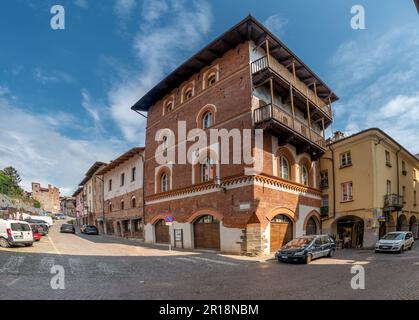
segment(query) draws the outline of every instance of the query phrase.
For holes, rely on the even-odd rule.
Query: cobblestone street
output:
[[[49,235],[28,249],[20,247],[0,250],[0,299],[269,299],[419,299],[419,253],[417,248],[402,254],[376,254],[371,251],[344,250],[337,252],[334,258],[315,260],[310,265],[280,264],[273,260],[264,261],[252,258],[222,255],[209,252],[187,251],[168,251],[167,247],[151,246],[128,240],[97,236],[62,234],[58,232],[59,224],[55,224]],[[353,276],[349,270],[355,263],[365,266],[366,280],[366,290],[351,290],[350,281]],[[65,290],[53,290],[49,284],[53,276],[50,272],[52,265],[62,265],[65,271]]]

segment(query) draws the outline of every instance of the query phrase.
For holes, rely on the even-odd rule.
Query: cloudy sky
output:
[[[197,1],[175,0],[2,0],[0,7],[0,169],[11,164],[21,172],[24,187],[28,188],[31,181],[57,185],[66,194],[71,193],[90,165],[97,160],[107,162],[130,147],[144,145],[144,119],[131,111],[129,107],[166,74],[210,41],[250,13],[263,22],[317,73],[342,98],[335,105],[335,119],[333,129],[352,133],[370,127],[381,127],[412,152],[419,153],[419,17],[412,0],[341,0],[295,0],[291,1],[261,0]],[[56,3],[65,7],[66,29],[55,31],[50,28],[51,8]],[[350,25],[352,5],[363,5],[366,12],[366,30],[353,30]]]

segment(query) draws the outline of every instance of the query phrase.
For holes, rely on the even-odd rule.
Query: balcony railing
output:
[[[314,93],[307,85],[297,78],[294,78],[293,74],[286,68],[276,60],[274,58],[270,59],[268,67],[268,60],[266,56],[258,59],[251,63],[251,70],[252,74],[254,74],[265,70],[269,68],[270,69],[275,72],[278,76],[292,84],[296,90],[297,90],[302,94],[308,97],[312,104],[316,106],[328,116],[332,119],[332,114],[331,105],[327,104]]]
[[[400,209],[403,207],[404,201],[404,197],[400,195],[394,194],[388,194],[384,196],[384,208],[385,208],[393,210]]]
[[[294,117],[294,121],[292,116],[287,112],[278,106],[274,104],[268,104],[258,108],[254,112],[254,116],[255,124],[257,124],[274,119],[275,120],[292,129],[296,132],[308,139],[312,141],[324,149],[326,148],[326,143],[323,136],[319,133],[314,130],[300,120]]]

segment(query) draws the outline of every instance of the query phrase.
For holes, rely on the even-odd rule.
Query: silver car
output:
[[[406,231],[400,231],[396,232],[392,232],[388,233],[376,243],[375,252],[380,252],[384,251],[391,252],[397,252],[401,253],[405,250],[411,250],[414,244],[414,240],[412,232]]]

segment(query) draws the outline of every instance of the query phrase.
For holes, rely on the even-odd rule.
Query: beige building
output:
[[[40,183],[35,183],[35,181],[32,185],[32,195],[33,199],[39,201],[43,210],[49,212],[56,213],[60,213],[60,190],[57,188],[50,185],[46,188],[41,187]]]
[[[419,159],[380,129],[372,128],[344,138],[341,132],[337,132],[328,145],[328,150],[321,159],[321,171],[322,205],[321,211],[323,232],[335,235],[341,240],[346,239],[351,247],[372,247],[377,240],[387,232],[398,230],[412,230],[416,238],[418,234],[419,209],[418,205],[419,183]]]
[[[103,225],[99,222],[104,220],[100,218],[103,214],[103,180],[101,176],[97,174],[100,170],[104,168],[108,164],[101,162],[95,162],[89,169],[86,173],[85,177],[79,186],[83,186],[83,195],[84,211],[83,224],[96,225],[101,232]]]

